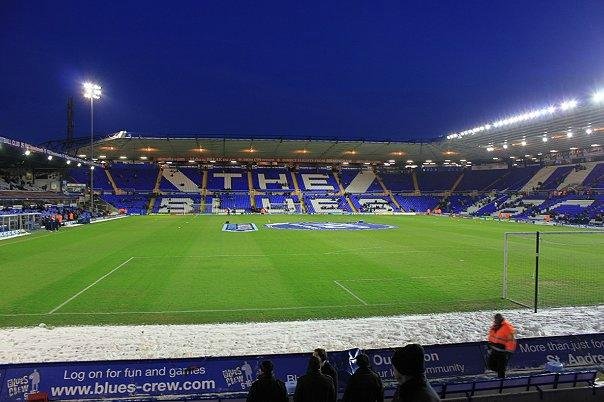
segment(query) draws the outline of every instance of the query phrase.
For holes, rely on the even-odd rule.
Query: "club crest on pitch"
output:
[[[227,232],[253,232],[258,230],[256,225],[253,223],[225,223],[222,228],[222,231]]]

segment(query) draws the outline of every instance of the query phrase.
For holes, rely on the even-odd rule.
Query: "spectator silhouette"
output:
[[[273,371],[273,363],[267,360],[260,363],[260,373],[256,381],[253,382],[247,397],[247,402],[287,402],[288,400],[287,392],[283,382],[275,378]]]
[[[392,358],[392,363],[398,384],[397,389],[393,398],[393,402],[431,402],[440,401],[440,399],[428,382],[425,375],[424,354],[424,350],[422,346],[418,344],[410,344],[402,348],[397,348]]]
[[[369,358],[366,354],[361,353],[356,358],[356,362],[359,367],[350,378],[347,384],[343,397],[342,402],[383,402],[384,392],[382,382],[378,375],[371,370]]]
[[[336,402],[336,392],[331,378],[321,373],[321,363],[319,358],[313,355],[309,361],[306,374],[298,378],[297,384],[294,395],[294,402]]]

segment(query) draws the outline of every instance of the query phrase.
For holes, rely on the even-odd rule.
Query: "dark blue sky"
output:
[[[100,134],[121,130],[159,134],[228,134],[234,136],[335,136],[345,138],[403,139],[433,137],[527,108],[543,106],[568,96],[583,96],[604,84],[604,1],[470,1],[466,0],[401,2],[389,1],[339,2],[239,1],[53,1],[0,0],[0,134],[35,142],[65,136],[65,105],[68,95],[76,95],[76,135],[88,135],[89,122],[87,105],[80,97],[80,81],[95,79],[104,86],[104,98],[95,105],[95,124]]]

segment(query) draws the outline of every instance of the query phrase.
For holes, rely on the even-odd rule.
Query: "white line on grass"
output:
[[[110,271],[77,293],[56,307],[47,314],[52,314],[86,291],[95,285],[114,272],[131,261],[135,257],[131,257],[123,262],[115,268]]]
[[[2,243],[1,242],[0,247],[5,246],[11,245],[12,244],[21,243],[27,241],[41,238],[53,235],[54,234],[46,234],[44,235],[30,237],[16,241],[6,243]]]
[[[337,284],[337,285],[343,289],[356,299],[362,303],[362,304],[367,306],[369,304],[355,294],[349,289],[336,280],[333,281]]]
[[[355,304],[345,305],[330,305],[308,306],[276,307],[241,308],[229,309],[204,309],[182,310],[146,311],[126,311],[104,312],[56,312],[51,315],[55,316],[62,315],[120,315],[165,314],[197,314],[201,313],[230,312],[268,311],[296,310],[315,309],[350,308],[368,307],[369,308],[376,307],[401,306],[421,304],[434,303],[433,301],[408,301],[406,302],[366,304],[364,305]],[[47,316],[51,313],[0,313],[0,317],[37,316]],[[476,299],[478,300],[451,300],[439,301],[442,303],[462,303],[483,302],[486,299]]]

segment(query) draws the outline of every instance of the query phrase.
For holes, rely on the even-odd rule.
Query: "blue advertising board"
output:
[[[207,357],[184,359],[105,361],[0,365],[0,401],[25,401],[28,395],[45,391],[50,399],[71,400],[140,397],[156,398],[169,395],[182,397],[189,396],[204,397],[246,394],[257,375],[260,362],[269,358],[274,364],[276,377],[285,382],[289,393],[293,393],[299,376],[305,373],[310,354],[285,354],[265,356]],[[595,334],[523,339],[518,341],[518,349],[508,364],[512,372],[540,371],[548,361],[557,361],[571,368],[601,367],[604,363],[604,333]],[[482,342],[455,344],[429,345],[425,346],[426,373],[429,379],[442,379],[485,374],[486,343]],[[394,387],[395,381],[391,363],[392,349],[374,349],[363,351],[368,354],[373,368],[382,379],[387,388]],[[355,359],[360,349],[329,352],[329,359],[339,372],[339,391],[343,392],[350,375],[356,368]]]

